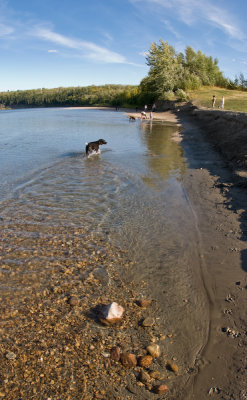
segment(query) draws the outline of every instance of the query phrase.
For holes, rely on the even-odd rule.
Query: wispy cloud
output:
[[[14,28],[13,28],[10,26],[0,23],[0,37],[9,35],[13,33],[14,32]]]
[[[32,35],[33,35],[42,39],[66,48],[72,49],[77,51],[79,55],[86,57],[93,60],[108,63],[128,63],[125,57],[118,53],[109,50],[105,48],[91,42],[77,39],[70,38],[55,32],[49,29],[39,27],[32,31]]]
[[[208,23],[216,27],[224,32],[233,39],[243,40],[247,37],[245,35],[239,27],[232,14],[228,13],[227,9],[221,8],[213,3],[211,0],[206,0],[202,1],[198,0],[128,0],[133,4],[137,5],[140,3],[142,7],[146,3],[153,7],[158,6],[171,12],[173,17],[178,19],[187,25],[191,26],[199,21]]]

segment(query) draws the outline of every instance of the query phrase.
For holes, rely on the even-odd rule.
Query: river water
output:
[[[25,291],[25,275],[32,275],[29,265],[35,258],[36,274],[49,259],[48,248],[40,251],[33,247],[33,239],[38,248],[40,237],[48,240],[54,233],[67,232],[69,240],[73,241],[73,232],[82,225],[87,232],[105,233],[112,244],[125,250],[133,265],[128,272],[130,280],[147,282],[149,294],[158,302],[166,331],[176,333],[176,356],[184,360],[188,367],[192,365],[206,340],[208,323],[207,306],[201,276],[200,242],[195,215],[183,186],[183,176],[186,171],[186,162],[180,144],[172,140],[172,136],[178,129],[177,125],[146,121],[130,122],[123,112],[76,109],[31,109],[1,111],[0,140],[0,197],[0,223],[4,235],[2,245],[1,291],[8,293],[11,289],[20,292]],[[107,145],[101,146],[101,155],[87,158],[84,151],[85,143],[101,138],[107,140]],[[57,259],[73,257],[72,253],[56,253]]]

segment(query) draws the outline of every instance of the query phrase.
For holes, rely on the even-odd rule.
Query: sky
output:
[[[195,51],[201,50],[205,55],[217,58],[219,67],[225,77],[233,79],[241,73],[247,78],[247,0],[89,0],[0,0],[0,91],[112,84],[124,84],[137,85],[148,73],[145,56],[152,42],[158,43],[160,39],[167,41],[178,52],[184,52],[187,46],[191,46]]]

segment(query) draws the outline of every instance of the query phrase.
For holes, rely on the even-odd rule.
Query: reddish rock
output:
[[[152,300],[148,299],[141,299],[137,301],[138,306],[142,308],[146,308],[151,304]]]
[[[163,394],[169,390],[168,386],[164,384],[160,384],[162,385],[154,386],[153,389],[154,393],[159,394]]]
[[[147,368],[151,365],[153,361],[153,357],[150,355],[145,355],[147,356],[143,356],[138,359],[138,362],[139,366],[144,367],[142,368]]]
[[[120,348],[116,346],[115,346],[111,349],[110,354],[110,356],[112,360],[117,361],[121,360],[120,359]]]
[[[137,364],[137,360],[135,355],[131,353],[122,353],[120,357],[121,361],[121,362],[125,367],[130,368],[134,368]]]

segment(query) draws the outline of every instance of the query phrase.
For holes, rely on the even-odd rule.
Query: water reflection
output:
[[[160,180],[167,180],[172,177],[180,181],[185,171],[185,161],[183,155],[183,151],[180,145],[175,141],[172,138],[179,128],[177,125],[171,125],[150,121],[152,122],[142,122],[140,125],[142,133],[142,138],[148,150],[147,156],[147,162],[149,171],[149,174],[142,177],[143,181],[149,186],[158,188]]]

